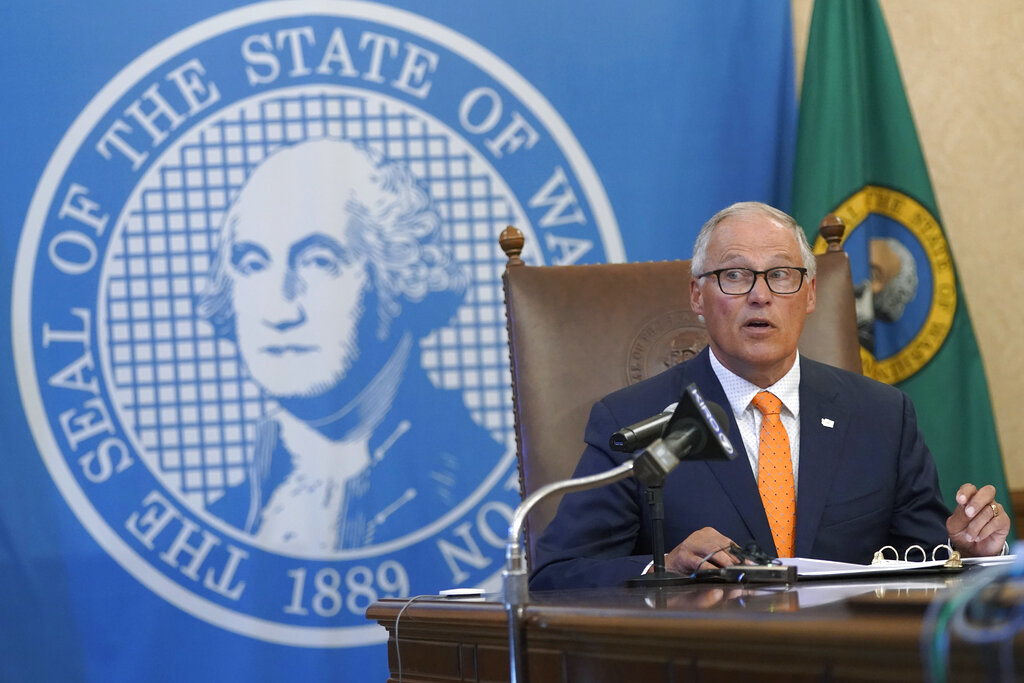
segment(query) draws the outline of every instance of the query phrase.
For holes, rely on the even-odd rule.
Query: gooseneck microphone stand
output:
[[[502,573],[504,586],[504,603],[508,618],[511,683],[526,683],[525,651],[522,645],[522,618],[528,592],[528,577],[524,545],[519,541],[528,513],[538,502],[555,493],[586,490],[613,483],[632,476],[635,461],[630,460],[609,471],[589,476],[552,483],[542,487],[527,497],[515,510],[509,529],[506,551],[506,566]]]
[[[728,419],[719,405],[704,400],[697,386],[692,383],[686,387],[671,420],[664,430],[664,436],[656,440],[637,456],[606,472],[548,484],[526,497],[514,512],[509,528],[506,551],[506,566],[502,573],[504,586],[504,603],[508,618],[511,683],[527,683],[522,628],[522,619],[528,596],[528,576],[524,547],[520,540],[528,513],[538,502],[555,493],[580,491],[610,484],[634,475],[652,493],[648,500],[657,519],[654,523],[655,564],[661,569],[641,582],[647,586],[667,585],[682,578],[664,570],[664,542],[661,522],[664,516],[661,491],[666,477],[683,458],[701,460],[734,458],[735,453],[722,427],[728,428]]]

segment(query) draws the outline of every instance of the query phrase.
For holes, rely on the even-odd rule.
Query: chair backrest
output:
[[[512,374],[514,411],[521,493],[524,497],[547,483],[570,478],[584,447],[582,437],[591,406],[608,393],[651,376],[698,353],[708,342],[704,325],[689,307],[690,261],[676,261],[568,266],[526,266],[520,258],[525,238],[511,225],[498,240],[509,259],[503,276]],[[818,230],[829,244],[826,252],[817,256],[817,308],[808,318],[799,342],[802,355],[857,372],[862,372],[849,261],[840,244],[844,228],[839,219],[829,215]],[[553,496],[536,506],[527,519],[527,546],[532,555],[533,543],[554,515],[561,496]]]

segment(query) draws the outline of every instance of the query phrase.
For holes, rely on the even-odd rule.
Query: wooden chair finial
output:
[[[845,226],[841,218],[834,214],[829,213],[821,222],[819,226],[819,234],[826,240],[827,246],[826,251],[831,252],[837,252],[842,250],[841,244],[843,235],[845,231]]]
[[[501,232],[499,239],[499,243],[503,251],[508,258],[507,266],[520,266],[525,264],[520,257],[525,241],[523,233],[513,226],[509,225]]]

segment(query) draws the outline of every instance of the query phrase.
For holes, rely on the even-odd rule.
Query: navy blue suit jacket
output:
[[[868,564],[876,550],[887,544],[902,550],[916,542],[928,550],[947,541],[945,522],[950,513],[941,498],[935,464],[920,434],[911,400],[901,391],[876,381],[801,357],[800,412],[801,431],[795,552],[797,556]],[[587,446],[576,469],[576,477],[606,471],[633,456],[609,451],[608,437],[618,429],[660,412],[678,399],[686,385],[694,381],[707,399],[723,405],[729,415],[731,439],[738,455],[731,461],[684,461],[669,474],[664,485],[666,552],[702,527],[712,527],[742,546],[752,541],[774,556],[775,548],[751,468],[732,412],[705,350],[696,357],[647,380],[611,394],[593,406],[585,435]],[[606,487],[565,495],[556,515],[535,546],[530,589],[614,585],[642,572],[651,559],[650,517],[642,485],[631,478]]]

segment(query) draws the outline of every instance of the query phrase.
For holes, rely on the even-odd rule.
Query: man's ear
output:
[[[812,278],[808,283],[809,291],[808,291],[806,312],[809,314],[815,310],[816,302],[816,278]]]
[[[699,315],[703,315],[703,297],[697,279],[691,277],[689,285],[690,285],[690,305],[693,312]]]

